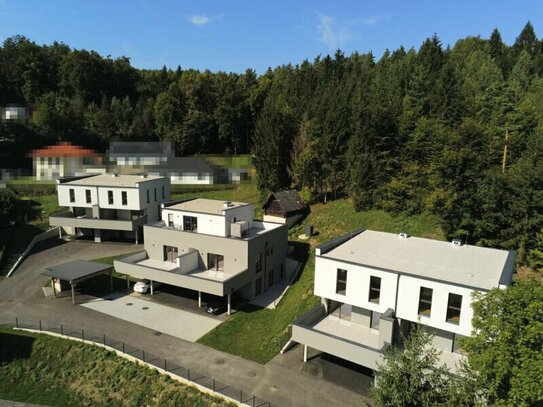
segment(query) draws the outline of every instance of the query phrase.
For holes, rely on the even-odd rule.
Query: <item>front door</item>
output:
[[[177,263],[178,252],[178,248],[176,247],[168,246],[164,246],[164,261],[173,262],[173,263]]]

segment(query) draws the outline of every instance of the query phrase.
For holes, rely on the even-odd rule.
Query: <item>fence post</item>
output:
[[[82,329],[82,339],[84,342],[85,338],[84,333],[84,329]]]
[[[42,322],[43,321],[39,320],[39,330],[42,331]]]
[[[213,379],[213,392],[217,391],[216,390],[215,379]]]
[[[106,337],[104,333],[103,338],[103,345],[106,346]]]
[[[125,353],[125,345],[123,341],[122,344],[122,353]]]
[[[142,350],[142,359],[144,363],[145,361],[145,351]]]
[[[16,316],[15,320],[16,324],[16,328],[19,328],[18,319]]]
[[[191,381],[190,376],[190,369],[187,369],[187,375],[188,381]]]
[[[63,326],[61,323],[60,328],[60,332],[63,337]]]
[[[252,402],[252,406],[255,407],[256,397],[257,396],[253,395]]]
[[[243,392],[241,388],[240,391],[240,403],[243,403]]]
[[[164,359],[164,371],[167,372],[167,361],[168,360]]]

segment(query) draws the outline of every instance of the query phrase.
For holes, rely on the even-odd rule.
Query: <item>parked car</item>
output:
[[[133,290],[136,292],[144,294],[148,293],[150,290],[151,284],[150,280],[146,279],[144,279],[139,281],[134,285]],[[161,286],[161,283],[153,281],[153,290],[154,290]]]

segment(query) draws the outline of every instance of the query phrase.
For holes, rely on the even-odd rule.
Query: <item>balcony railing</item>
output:
[[[132,220],[110,219],[101,219],[84,216],[75,217],[72,212],[69,211],[49,216],[49,221],[51,226],[57,226],[72,227],[92,229],[112,230],[133,231],[139,226],[145,225],[147,222],[147,215]]]

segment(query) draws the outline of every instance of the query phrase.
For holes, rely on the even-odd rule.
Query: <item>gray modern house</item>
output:
[[[142,236],[142,228],[145,224],[158,221],[160,217],[161,205],[170,200],[170,184],[168,178],[140,175],[99,174],[80,177],[57,178],[57,189],[59,206],[68,207],[70,211],[50,216],[49,220],[50,226],[59,226],[66,234],[93,237],[96,242],[109,238],[130,238],[138,242],[138,238]]]
[[[307,347],[313,348],[373,369],[382,361],[383,353],[387,346],[394,344],[401,345],[401,333],[406,334],[413,325],[420,324],[432,334],[432,345],[440,351],[440,361],[454,372],[463,356],[457,342],[459,338],[471,335],[473,311],[471,305],[473,291],[483,293],[495,288],[503,288],[511,283],[515,260],[515,252],[466,245],[457,240],[447,242],[411,237],[404,233],[398,235],[367,230],[352,233],[316,248],[315,283],[314,293],[322,298],[320,305],[294,322],[292,330],[292,341],[304,345],[304,362],[307,358]]]
[[[255,209],[254,205],[244,203],[203,199],[192,199],[162,205],[162,221],[144,226],[145,250],[115,261],[115,268],[117,272],[141,279],[143,278],[196,291],[201,305],[201,293],[207,293],[221,297],[228,296],[228,312],[230,313],[231,295],[235,293],[243,298],[252,299],[280,281],[285,276],[285,258],[287,253],[288,237],[286,225],[257,221],[253,220]]]

